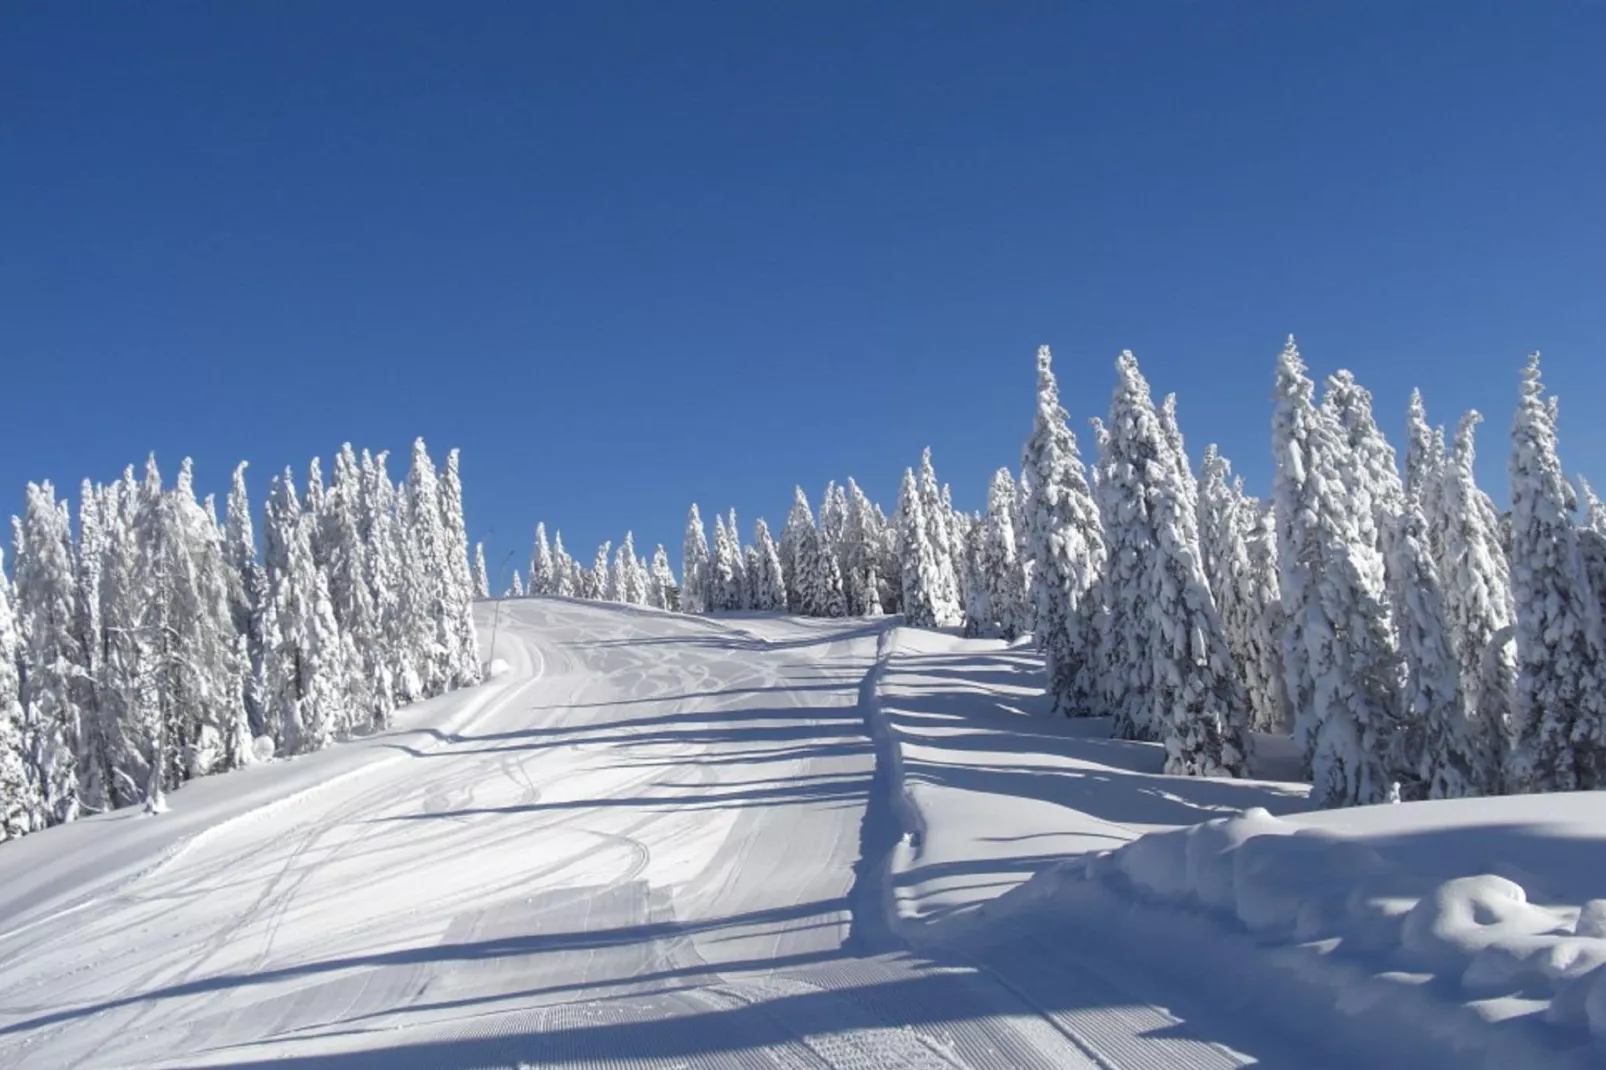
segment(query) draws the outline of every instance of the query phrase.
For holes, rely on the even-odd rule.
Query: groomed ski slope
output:
[[[1085,915],[1029,876],[1060,857],[1257,805],[1287,814],[1303,805],[1292,785],[1185,781],[1157,776],[1153,748],[1087,738],[1076,726],[1031,716],[1031,658],[996,644],[967,644],[863,621],[706,620],[600,604],[526,599],[502,604],[495,654],[508,668],[483,686],[406,710],[392,733],[186,786],[160,818],[120,811],[30,837],[0,850],[0,1066],[24,1068],[254,1066],[423,1070],[516,1066],[1113,1068],[1394,1065],[1387,1043],[1347,1029],[1341,1013],[1282,1015],[1275,1000],[1220,998],[1244,963],[1230,956],[1180,971],[1154,968],[1156,924],[1136,902],[1090,900]],[[488,646],[490,606],[480,606],[482,646]],[[1176,944],[1186,954],[1213,949],[1202,940]]]

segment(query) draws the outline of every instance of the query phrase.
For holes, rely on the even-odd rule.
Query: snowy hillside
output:
[[[125,809],[56,827],[6,846],[0,893],[0,1065],[23,1067],[291,1066],[401,1070],[527,1065],[877,1067],[1383,1066],[1409,1049],[1413,1065],[1469,1065],[1434,1031],[1403,1047],[1400,1031],[1354,1030],[1332,985],[1282,990],[1269,980],[1305,933],[1238,921],[1187,885],[1150,887],[1160,865],[1127,865],[1135,846],[1086,868],[1086,853],[1135,842],[1164,862],[1167,830],[1256,806],[1290,816],[1304,809],[1304,785],[1163,776],[1159,746],[1098,738],[1083,725],[1039,716],[1042,663],[1021,649],[856,621],[697,618],[627,607],[534,598],[502,604],[496,655],[508,668],[477,687],[403,709],[387,733],[184,785],[160,817]],[[1594,877],[1556,860],[1517,808],[1508,838],[1487,843],[1555,925],[1570,924]],[[1394,896],[1420,886],[1387,882],[1410,850],[1410,814],[1468,804],[1416,804],[1296,818],[1313,826],[1360,819],[1384,861],[1364,871],[1340,870],[1313,903],[1363,872]],[[1520,963],[1503,991],[1486,968],[1477,994],[1503,996],[1502,1011],[1541,1012]],[[1555,1027],[1523,1049],[1564,1065],[1562,1046],[1588,1042],[1580,1027]],[[1452,834],[1430,858],[1444,877],[1464,859]],[[1431,973],[1447,984],[1462,953],[1447,941]],[[1446,1014],[1468,1001],[1425,985]],[[1533,933],[1535,911],[1516,912],[1513,932]],[[1306,854],[1286,872],[1321,877]],[[1589,833],[1587,814],[1555,835]],[[478,606],[483,644],[492,607]],[[1384,951],[1353,960],[1377,968]]]

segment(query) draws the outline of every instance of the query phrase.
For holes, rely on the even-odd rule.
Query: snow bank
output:
[[[1368,808],[1353,810],[1355,833],[1310,825],[1307,818],[1281,819],[1260,808],[1168,832],[1151,833],[1119,848],[1053,867],[988,912],[1039,908],[1055,899],[1083,897],[1089,884],[1113,896],[1190,915],[1202,926],[1252,939],[1265,968],[1285,981],[1323,990],[1337,1010],[1447,1045],[1461,1060],[1482,1059],[1484,1065],[1589,1065],[1606,1057],[1606,900],[1535,902],[1520,881],[1478,868],[1483,858],[1426,850],[1415,865],[1393,849],[1415,813],[1414,835],[1422,842],[1465,824],[1452,819],[1457,808],[1486,814],[1493,800],[1396,806],[1385,837],[1370,826]],[[1593,817],[1602,835],[1594,848],[1606,842],[1606,813]],[[1603,798],[1594,794],[1580,805],[1601,811]]]

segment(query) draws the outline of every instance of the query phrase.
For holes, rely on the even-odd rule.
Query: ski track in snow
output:
[[[13,1068],[283,1066],[329,1070],[465,1070],[482,1067],[1075,1068],[1228,1067],[1250,1060],[1215,1042],[1212,1021],[1181,1022],[1137,979],[1034,933],[1000,925],[987,936],[939,943],[897,919],[895,854],[918,848],[926,830],[876,693],[893,649],[889,622],[702,619],[552,599],[503,602],[497,652],[510,669],[483,686],[404,712],[402,729],[266,768],[200,782],[172,795],[173,813],[135,824],[115,814],[6,845],[0,864],[26,870],[34,896],[0,894],[0,1065]],[[85,864],[99,848],[109,860],[105,873]],[[252,792],[244,801],[227,791],[231,777]]]

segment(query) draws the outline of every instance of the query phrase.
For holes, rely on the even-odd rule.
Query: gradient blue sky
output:
[[[797,481],[817,497],[827,479],[852,474],[890,509],[901,469],[928,443],[962,505],[980,507],[991,470],[1015,462],[1031,418],[1034,346],[1052,344],[1076,430],[1107,405],[1117,350],[1134,348],[1158,393],[1175,390],[1192,455],[1217,440],[1258,492],[1268,484],[1272,360],[1290,330],[1317,371],[1353,368],[1397,442],[1409,387],[1420,383],[1435,421],[1474,405],[1487,413],[1482,474],[1502,498],[1506,433],[1524,353],[1539,347],[1563,404],[1562,445],[1570,469],[1602,475],[1606,321],[1606,7],[1600,3],[1396,2],[735,3],[77,2],[0,4],[0,503],[19,502],[26,479],[107,479],[154,448],[168,473],[193,454],[203,489],[221,489],[236,459],[250,459],[258,500],[272,471],[351,442],[405,453],[412,437],[463,449],[471,534],[523,555],[535,520],[562,527],[578,557],[633,527],[640,543],[679,543],[687,503],[781,521]]]

